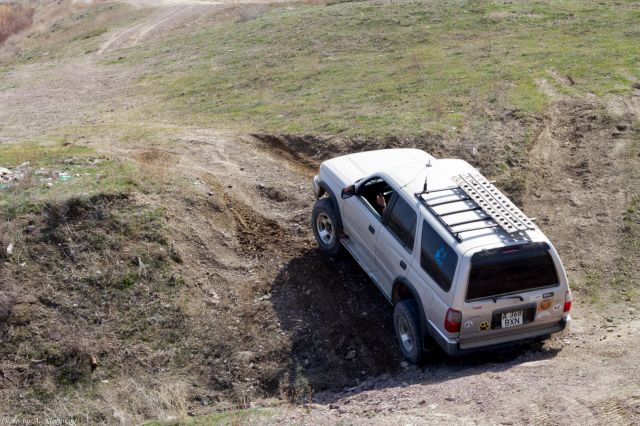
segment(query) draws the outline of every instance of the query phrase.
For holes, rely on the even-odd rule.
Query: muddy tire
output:
[[[321,250],[332,256],[336,256],[341,252],[342,246],[339,240],[339,233],[338,222],[333,201],[329,198],[320,198],[315,202],[312,213],[311,225],[317,242]]]
[[[394,325],[399,344],[404,357],[410,364],[420,364],[423,358],[423,348],[418,309],[415,300],[411,299],[404,299],[396,304],[394,310]]]

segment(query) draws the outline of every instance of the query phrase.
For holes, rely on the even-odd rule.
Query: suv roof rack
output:
[[[510,234],[514,234],[529,230],[535,230],[533,219],[529,218],[490,182],[480,174],[467,173],[451,177],[456,185],[449,187],[432,190],[428,190],[425,183],[425,191],[415,194],[418,198],[460,243],[463,239],[460,234],[473,231],[498,227]],[[453,215],[472,211],[479,211],[479,217],[461,221],[446,221]],[[443,196],[431,198],[426,198],[429,194],[450,191],[450,193]],[[454,209],[440,212],[435,208],[446,205]],[[480,226],[462,227],[470,224],[477,224]],[[461,203],[461,208],[455,208],[457,203]]]

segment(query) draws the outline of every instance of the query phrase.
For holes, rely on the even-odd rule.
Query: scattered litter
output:
[[[3,189],[10,187],[10,184],[14,182],[21,181],[25,177],[24,169],[29,166],[28,162],[21,164],[14,169],[2,167],[0,167],[0,188]]]
[[[266,300],[270,299],[271,295],[270,294],[266,294],[254,299],[254,303],[257,303]]]
[[[10,242],[6,249],[6,254],[10,256],[11,255],[12,255],[14,248],[14,244]]]
[[[67,181],[73,179],[73,176],[70,175],[65,172],[58,172],[58,179],[61,181]]]
[[[356,358],[356,352],[355,350],[352,350],[348,351],[345,357],[346,360],[351,360]]]

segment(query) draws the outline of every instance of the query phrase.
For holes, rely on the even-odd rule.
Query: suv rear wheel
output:
[[[339,230],[337,226],[337,218],[332,200],[326,197],[317,200],[314,205],[312,213],[312,219],[311,223],[315,237],[320,249],[333,256],[339,254],[342,247],[339,238]]]
[[[396,304],[394,310],[394,324],[397,337],[403,354],[406,360],[413,364],[418,364],[422,361],[423,353],[422,336],[421,338],[418,310],[415,300],[411,299],[404,299]]]

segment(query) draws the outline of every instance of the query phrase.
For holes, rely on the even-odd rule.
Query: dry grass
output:
[[[170,152],[158,149],[151,149],[140,152],[135,156],[142,174],[141,178],[147,179],[151,181],[165,183],[175,176],[172,170],[176,165],[179,160],[176,155]]]
[[[16,33],[31,26],[33,18],[33,9],[16,4],[0,4],[0,45],[11,36]]]
[[[181,381],[172,381],[165,383],[144,383],[132,378],[118,384],[117,391],[105,396],[114,413],[114,417],[124,424],[130,424],[142,421],[146,419],[174,420],[187,417],[188,395],[188,385]]]

